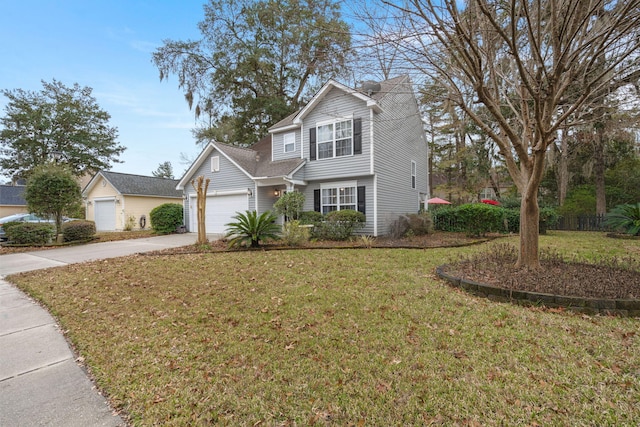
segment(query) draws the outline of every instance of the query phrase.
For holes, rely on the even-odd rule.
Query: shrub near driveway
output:
[[[456,254],[470,253],[483,247],[442,250],[313,250],[130,257],[47,270],[45,281],[41,271],[11,278],[52,308],[110,399],[131,416],[134,425],[194,425],[207,423],[237,425],[325,425],[420,425],[439,424],[526,425],[636,425],[640,417],[637,399],[640,388],[640,342],[637,319],[587,317],[494,303],[450,288],[434,277],[434,268]],[[153,277],[141,276],[139,271],[153,271]],[[589,250],[589,243],[583,240],[581,250]],[[593,241],[593,248],[603,244],[603,239]]]

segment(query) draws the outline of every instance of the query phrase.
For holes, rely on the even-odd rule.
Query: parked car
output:
[[[40,217],[34,214],[24,213],[20,214],[15,214],[0,218],[0,240],[7,240],[6,232],[3,228],[3,224],[10,222],[43,222],[55,224],[55,220],[51,219]],[[74,219],[64,217],[62,222],[68,222]]]

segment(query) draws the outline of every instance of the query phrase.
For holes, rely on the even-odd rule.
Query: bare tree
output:
[[[621,84],[636,84],[640,75],[640,0],[510,0],[502,2],[487,0],[408,0],[401,3],[388,0],[382,0],[385,5],[393,7],[401,24],[394,34],[389,33],[386,41],[400,47],[404,58],[418,71],[426,74],[448,90],[448,99],[456,103],[498,146],[507,168],[522,197],[520,229],[520,249],[516,267],[539,268],[538,239],[538,190],[543,174],[547,148],[555,141],[562,126],[579,119],[583,110],[608,87],[617,87]],[[482,104],[490,114],[479,115],[475,104]]]

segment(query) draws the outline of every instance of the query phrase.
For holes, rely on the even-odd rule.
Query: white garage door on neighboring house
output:
[[[112,200],[95,200],[94,202],[95,206],[94,206],[96,230],[101,231],[114,231],[116,222],[116,215],[115,200],[111,199]]]
[[[226,232],[226,228],[225,224],[232,222],[237,212],[245,212],[248,208],[248,196],[246,192],[243,194],[225,195],[213,196],[208,196],[205,213],[206,219],[206,233],[219,234]],[[193,197],[190,204],[191,208],[191,218],[190,231],[197,232],[197,213],[196,198]]]

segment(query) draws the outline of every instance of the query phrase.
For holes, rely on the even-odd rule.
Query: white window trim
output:
[[[218,156],[212,156],[211,159],[211,172],[219,172],[220,168],[220,157]]]
[[[323,190],[328,189],[352,188],[354,188],[355,203],[349,205],[355,205],[353,210],[357,210],[358,202],[357,186],[357,181],[344,181],[342,182],[322,183],[320,186],[320,211],[324,213],[324,203],[322,202],[323,198]],[[338,190],[338,195],[337,206],[340,207],[339,194]]]
[[[411,187],[412,189],[416,189],[417,185],[417,164],[415,161],[411,161]]]
[[[290,132],[292,133],[287,133],[283,135],[283,152],[286,153],[290,153],[295,152],[296,148],[295,140],[296,140],[295,132]],[[289,150],[287,150],[287,145],[293,145],[293,149]],[[287,143],[287,139],[288,137],[292,137],[292,142]]]
[[[339,117],[334,119],[321,121],[316,122],[316,159],[321,161],[322,160],[334,159],[340,157],[349,157],[354,155],[354,145],[353,122],[354,118],[352,113],[352,115],[343,117]],[[340,122],[344,122],[345,121],[351,121],[351,154],[348,155],[336,156],[336,144],[335,125]],[[329,124],[333,125],[332,153],[332,156],[328,157],[320,157],[320,144],[318,128],[322,126],[331,125]]]

